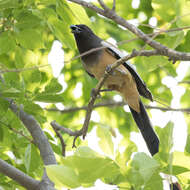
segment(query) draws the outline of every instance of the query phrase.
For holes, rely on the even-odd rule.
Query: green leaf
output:
[[[171,161],[171,149],[173,145],[173,124],[174,123],[170,122],[165,126],[167,127],[165,127],[161,129],[162,128],[157,128],[156,130],[159,135],[160,141],[159,152],[156,156],[160,157],[162,161],[164,161],[167,165],[169,161],[170,163]]]
[[[175,165],[189,169],[190,172],[190,161],[189,156],[185,155],[184,152],[174,152],[173,155],[173,165]]]
[[[159,40],[156,40],[163,44],[170,48],[174,49],[181,43],[184,38],[184,33],[183,31],[180,31],[176,32],[172,32],[167,35],[164,36],[166,37]]]
[[[190,21],[189,14],[190,6],[190,2],[189,2],[185,0],[180,0],[179,2],[181,3],[177,5],[180,7],[180,15],[177,15],[182,17],[179,17],[179,19],[177,19],[176,23],[178,27],[183,27],[188,26]]]
[[[4,134],[3,130],[3,126],[0,122],[0,142],[4,141],[3,140]]]
[[[61,91],[62,89],[62,85],[60,84],[59,83],[57,79],[55,78],[53,78],[45,87],[45,93],[56,93]]]
[[[36,146],[32,144],[28,144],[28,145],[25,152],[25,156],[24,163],[28,174],[29,173],[30,173],[36,170],[37,170],[40,165],[40,155],[36,149]]]
[[[23,72],[22,71],[22,75],[24,79],[24,85],[26,89],[32,92],[33,91],[39,87],[41,80],[41,73],[38,69],[35,69],[31,70],[27,70]]]
[[[33,50],[34,49],[39,49],[44,48],[44,43],[42,39],[42,34],[38,31],[34,29],[25,29],[20,31],[19,31],[17,35],[16,34],[16,38],[18,42],[19,43],[25,48]]]
[[[91,25],[91,22],[87,14],[86,13],[85,9],[81,6],[75,3],[69,3],[70,10],[74,16],[75,18],[75,23],[81,24],[82,23],[87,25]]]
[[[154,159],[150,157],[144,153],[136,153],[132,161],[131,165],[135,170],[139,172],[139,173],[142,177],[144,181],[144,183],[145,183],[150,180],[150,179],[159,167],[160,166],[158,162]]]
[[[38,28],[43,24],[42,20],[38,17],[32,14],[32,12],[28,10],[24,9],[25,10],[21,9],[20,11],[20,8],[18,14],[15,10],[15,16],[17,20],[16,25],[15,23],[15,28],[20,31],[21,30],[27,29]]]
[[[178,15],[180,11],[180,9],[179,0],[172,0],[168,1],[162,0],[152,0],[152,6],[154,10],[155,13],[161,17],[164,21],[168,21],[169,22],[173,20],[176,14]]]
[[[19,6],[19,4],[18,0],[0,0],[0,9],[6,9],[11,8],[15,8]]]
[[[55,35],[58,40],[60,40],[65,47],[65,48],[69,48],[73,49],[74,47],[74,42],[70,29],[69,24],[65,23],[67,22],[62,22],[62,21],[58,19],[56,12],[52,9],[48,8],[43,8],[45,9],[41,9],[40,12],[41,16],[45,19],[47,19],[47,21],[49,28],[54,35]]]
[[[109,155],[112,155],[113,157],[114,151],[114,146],[112,140],[111,131],[110,133],[110,128],[106,126],[99,125],[97,128],[97,136],[101,139],[98,141],[99,145],[104,152]]]
[[[43,93],[35,95],[34,100],[37,101],[43,102],[54,103],[63,102],[64,100],[63,96],[61,94],[49,93]]]
[[[3,97],[7,97],[14,98],[19,97],[23,94],[17,89],[13,88],[8,88],[10,89],[6,89],[2,91],[2,95]]]
[[[25,64],[26,64],[24,60],[24,56],[23,55],[27,52],[22,49],[23,48],[17,47],[15,50],[15,64],[17,68],[23,68]]]
[[[30,114],[34,114],[37,115],[41,113],[43,113],[43,109],[37,104],[34,103],[34,102],[27,100],[29,101],[25,100],[27,101],[24,101],[24,111],[25,111]]]
[[[190,153],[190,134],[188,134],[186,143],[185,150],[187,153]]]
[[[56,173],[52,174],[49,170],[48,175],[53,181],[60,186],[75,187],[82,185],[83,186],[92,186],[95,181],[100,178],[103,180],[108,180],[109,178],[109,182],[112,183],[117,177],[121,176],[119,169],[119,168],[114,161],[108,158],[101,156],[89,148],[87,147],[79,147],[75,152],[74,156],[69,156],[65,158],[64,158],[62,162],[63,166],[55,166],[58,168]],[[75,179],[75,184],[73,181],[67,180],[65,179],[69,178]],[[53,176],[56,176],[56,179],[53,179]],[[62,171],[64,170],[68,171],[66,172]]]
[[[183,41],[179,46],[177,50],[187,52],[189,51],[190,35],[190,31],[187,31],[187,32],[184,39],[183,40]]]
[[[119,167],[117,165],[114,161],[108,158],[100,156],[95,152],[90,149],[91,148],[85,147],[81,147],[76,150],[76,151],[73,158],[73,163],[75,167],[79,174],[79,179],[81,183],[86,184],[90,184],[94,183],[96,179],[101,178],[106,179],[104,178],[109,178],[113,183],[113,179],[114,181],[116,177],[120,175]],[[110,172],[111,170],[111,174]]]
[[[68,3],[64,0],[57,0],[56,9],[57,14],[62,18],[62,20],[68,23],[68,25],[72,23],[76,23],[74,22],[73,13],[71,9],[70,10]]]
[[[0,115],[1,117],[5,114],[7,113],[9,106],[9,102],[2,98],[0,98]]]
[[[76,173],[73,169],[66,166],[59,165],[48,165],[50,166],[46,166],[48,177],[59,187],[63,187],[63,186],[67,188],[76,188],[80,186],[81,185],[78,179],[78,177]]]
[[[159,190],[163,189],[163,180],[159,173],[154,173],[147,183],[146,184],[144,188],[142,189],[146,190],[150,190],[154,189],[155,190]]]
[[[189,99],[190,95],[190,89],[187,89],[183,95],[182,94],[181,101],[181,106],[185,108],[186,108],[190,107],[190,103]]]
[[[25,157],[24,162],[27,172],[29,173],[30,166],[31,160],[31,144],[29,144],[26,149],[25,153]]]
[[[56,0],[38,0],[40,3],[41,4],[48,6],[51,5],[55,5],[56,4]]]
[[[172,164],[172,169],[168,169],[171,168],[171,166],[167,165],[167,166],[163,168],[163,172],[169,174],[171,174],[171,170],[172,171],[172,175],[176,175],[175,176],[189,171],[189,169],[178,165],[179,166],[175,165],[173,165]]]
[[[14,37],[12,35],[10,32],[6,31],[6,32],[1,33],[0,38],[0,54],[7,53],[15,49],[16,46]]]
[[[124,146],[124,144],[127,145],[125,151],[122,153],[118,152],[116,158],[117,165],[118,163],[119,165],[121,169],[121,170],[125,170],[126,168],[126,164],[130,159],[133,152],[137,152],[137,146],[131,141],[123,140],[123,143],[119,145],[121,146]]]

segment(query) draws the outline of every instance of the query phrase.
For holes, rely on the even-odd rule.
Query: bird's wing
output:
[[[124,61],[123,66],[125,66],[132,75],[134,77],[137,87],[138,90],[140,95],[152,101],[153,101],[153,98],[151,93],[147,87],[145,83],[141,78],[135,69],[135,67],[131,64],[129,62],[125,62]],[[120,52],[118,48],[113,45],[107,42],[103,41],[100,43],[105,47],[107,47],[106,50],[113,55],[116,59],[120,59],[121,57],[125,57],[124,56],[121,51]]]

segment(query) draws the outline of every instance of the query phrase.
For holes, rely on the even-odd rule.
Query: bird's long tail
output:
[[[151,123],[144,106],[140,99],[139,105],[140,103],[140,111],[139,113],[135,111],[135,110],[130,107],[129,107],[131,111],[133,117],[143,137],[152,156],[158,152],[159,148],[159,140],[153,128]]]

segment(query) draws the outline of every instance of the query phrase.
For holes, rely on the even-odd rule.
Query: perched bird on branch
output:
[[[122,95],[129,106],[130,110],[135,121],[144,139],[151,154],[152,155],[156,154],[159,149],[159,140],[153,128],[144,106],[140,98],[140,95],[148,99],[153,100],[151,92],[148,89],[145,84],[131,64],[125,62],[116,68],[108,77],[104,84],[108,89],[118,91]],[[81,57],[84,67],[87,73],[92,77],[95,77],[98,81],[104,74],[106,69],[112,64],[122,57],[121,52],[116,48],[112,45],[104,41],[93,33],[91,29],[85,25],[71,25],[71,30],[74,35],[77,46],[80,53],[81,54],[95,48],[99,49]],[[104,46],[106,48],[100,48]]]

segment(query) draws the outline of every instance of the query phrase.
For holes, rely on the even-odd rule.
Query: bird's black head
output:
[[[86,35],[84,36],[91,34],[93,34],[93,31],[87,26],[83,24],[79,24],[81,25],[71,25],[70,27],[72,31],[71,32],[76,36],[83,36]]]
[[[79,24],[81,25],[70,25],[71,31],[74,35],[76,42],[78,48],[80,53],[86,52],[87,51],[93,48],[96,48],[101,46],[101,41],[102,41],[99,37],[95,35],[91,29],[87,26],[83,24]]]

